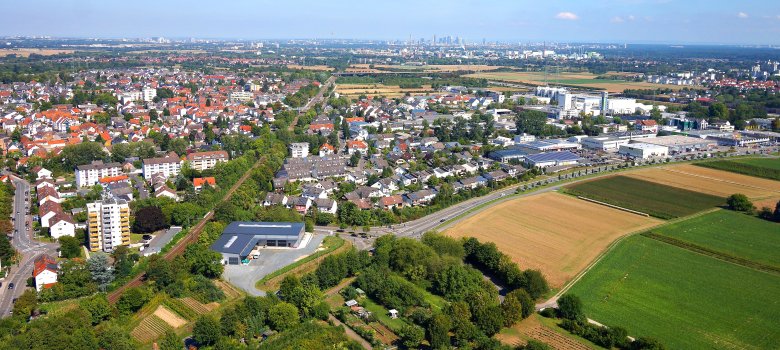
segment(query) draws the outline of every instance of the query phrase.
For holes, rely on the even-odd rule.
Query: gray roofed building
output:
[[[297,248],[304,236],[305,223],[279,222],[233,222],[226,227],[221,236],[216,242],[211,245],[211,249],[222,254],[224,264],[229,264],[236,265],[247,258],[254,249],[261,247],[286,247]]]

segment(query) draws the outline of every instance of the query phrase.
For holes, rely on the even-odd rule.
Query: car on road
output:
[[[438,222],[445,222],[446,220],[447,219],[442,219]]]
[[[18,298],[13,298],[12,300],[12,304],[15,304]]]
[[[14,289],[14,283],[9,283],[8,288],[9,290]]]

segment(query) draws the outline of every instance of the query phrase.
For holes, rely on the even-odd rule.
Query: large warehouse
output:
[[[284,247],[297,248],[304,236],[304,231],[305,227],[304,223],[278,222],[233,222],[226,227],[221,236],[215,243],[211,245],[211,249],[222,254],[223,258],[223,264],[237,265],[246,259],[256,248],[267,247]]]

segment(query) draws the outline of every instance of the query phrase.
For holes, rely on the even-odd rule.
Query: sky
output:
[[[129,38],[144,37],[262,39],[319,38],[352,39],[397,39],[401,40],[438,37],[449,35],[462,37],[469,41],[536,42],[540,41],[571,42],[780,45],[780,0],[515,0],[389,0],[381,1],[225,0],[216,1],[154,0],[0,0],[0,36],[31,36]]]

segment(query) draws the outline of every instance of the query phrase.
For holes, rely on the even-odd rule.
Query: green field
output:
[[[675,238],[682,241],[704,247],[725,254],[780,268],[780,224],[728,210],[721,210],[651,230],[656,233]]]
[[[670,349],[774,349],[780,342],[780,302],[777,297],[780,293],[780,276],[757,271],[702,255],[642,236],[632,236],[621,242],[588,272],[570,291],[582,299],[587,316],[604,324],[625,327],[631,336],[650,336],[660,340]]]
[[[695,165],[747,175],[775,180],[780,180],[780,158],[742,158],[744,159],[711,161],[695,163]]]
[[[566,192],[571,194],[588,198],[626,208],[646,213],[659,218],[668,219],[690,215],[725,203],[725,198],[677,188],[624,176],[615,176],[576,184],[566,187]]]

